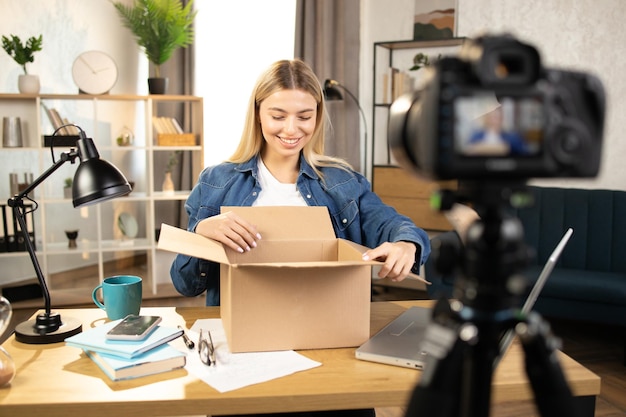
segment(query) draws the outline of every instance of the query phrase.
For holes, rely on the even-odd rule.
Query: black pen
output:
[[[182,337],[184,341],[184,342],[188,349],[193,349],[195,345],[193,341],[189,339],[189,338],[184,331],[184,329],[179,324],[178,328],[182,330],[183,330]]]

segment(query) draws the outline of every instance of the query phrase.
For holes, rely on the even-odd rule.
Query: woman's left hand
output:
[[[378,278],[389,278],[394,281],[401,281],[409,275],[415,262],[415,256],[417,248],[415,244],[411,242],[400,241],[394,243],[386,242],[375,248],[367,251],[363,254],[363,260],[377,260],[385,263],[378,272]]]

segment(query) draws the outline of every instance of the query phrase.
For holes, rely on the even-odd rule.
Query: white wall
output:
[[[96,49],[104,51],[113,57],[118,66],[120,75],[117,83],[111,92],[132,94],[147,93],[143,74],[139,77],[138,62],[144,58],[139,56],[138,49],[130,32],[122,27],[117,13],[109,0],[55,0],[51,1],[29,0],[1,0],[0,5],[0,35],[17,35],[24,41],[32,36],[43,35],[43,50],[34,54],[34,63],[27,65],[29,73],[39,75],[42,93],[74,94],[78,92],[71,75],[72,64],[77,55],[84,51]],[[17,79],[22,70],[4,50],[0,50],[0,93],[17,93]]]
[[[276,60],[293,58],[294,50],[295,18],[295,0],[245,0],[213,1],[201,0],[196,2],[198,10],[196,25],[196,84],[197,94],[204,97],[205,154],[204,161],[207,166],[219,163],[231,155],[239,141],[241,134],[249,97],[253,87],[260,73]]]
[[[534,181],[549,184],[598,188],[626,189],[626,165],[623,161],[626,154],[626,142],[621,139],[624,124],[626,83],[624,72],[626,61],[623,42],[626,37],[626,2],[619,0],[524,0],[458,0],[457,17],[458,36],[473,37],[485,31],[496,33],[508,32],[533,45],[541,52],[543,64],[550,67],[568,68],[595,73],[600,77],[606,89],[608,106],[603,151],[603,162],[600,175],[594,180],[578,180],[566,179]],[[388,7],[388,0],[362,0],[361,95],[366,114],[371,119],[372,54],[374,42],[411,39],[414,0],[394,0],[394,7]]]

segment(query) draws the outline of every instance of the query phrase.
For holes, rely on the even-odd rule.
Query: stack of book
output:
[[[184,133],[183,129],[175,118],[169,117],[161,117],[153,116],[153,125],[155,130],[157,134],[180,134]]]
[[[177,120],[171,117],[161,117],[153,116],[153,122],[154,130],[156,134],[156,144],[159,146],[191,146],[195,145],[195,135],[191,133],[185,133]]]
[[[50,121],[57,134],[58,135],[69,136],[67,135],[75,136],[79,135],[79,129],[71,122],[66,118],[61,117],[60,113],[54,108],[50,108],[44,105],[43,106]]]
[[[121,320],[117,320],[84,331],[65,340],[66,345],[83,349],[88,356],[94,361],[109,378],[114,381],[129,379],[165,372],[183,367],[186,362],[186,354],[167,343],[183,335],[183,329],[159,326],[143,340],[133,341],[108,340],[105,334]]]
[[[393,67],[389,67],[387,71],[382,74],[381,91],[377,97],[382,97],[381,102],[383,104],[390,104],[403,94],[413,90],[414,79],[408,73]]]

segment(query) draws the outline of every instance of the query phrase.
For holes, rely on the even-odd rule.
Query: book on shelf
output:
[[[66,136],[71,135],[78,135],[78,129],[74,126],[66,126],[62,128],[61,127],[68,124],[72,124],[66,118],[62,118],[59,112],[55,108],[51,108],[43,104],[44,109],[53,127],[54,131],[58,130],[57,134]]]
[[[66,118],[63,118],[63,123],[68,126],[65,127],[65,128],[69,135],[78,136],[79,136],[79,129],[71,122]]]
[[[26,251],[27,249],[23,233],[18,223],[13,214],[13,208],[5,204],[0,204],[1,217],[2,223],[0,226],[0,252],[15,252]],[[34,215],[32,209],[32,204],[23,204],[26,209],[25,216],[25,220],[29,237],[34,249],[36,250],[34,223]]]
[[[399,71],[397,68],[392,67],[388,67],[386,71],[382,75],[382,104],[391,104],[394,98],[394,90],[393,86],[394,80]]]
[[[171,117],[163,117],[153,116],[153,125],[155,130],[157,134],[180,134],[184,133],[183,130],[177,120]]]
[[[186,354],[168,344],[164,344],[132,359],[127,359],[95,351],[85,350],[85,352],[111,380],[116,381],[136,378],[161,373],[180,368],[185,366],[186,362]]]
[[[135,358],[182,335],[183,331],[181,329],[164,326],[158,326],[149,336],[142,340],[138,341],[130,341],[108,340],[105,335],[109,330],[121,321],[120,319],[89,329],[70,337],[65,340],[66,345],[80,348],[87,351],[93,351],[129,359]]]
[[[386,104],[390,104],[403,94],[413,90],[413,77],[406,72],[405,72],[393,67],[389,67],[382,75],[381,87],[378,93],[380,98],[382,97],[381,103]]]

